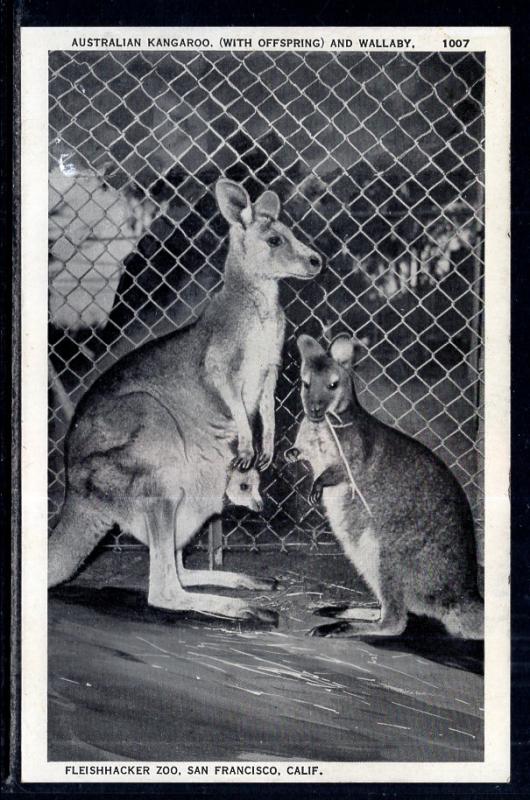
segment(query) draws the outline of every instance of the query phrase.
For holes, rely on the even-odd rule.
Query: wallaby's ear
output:
[[[278,195],[272,191],[265,191],[258,199],[254,205],[254,211],[257,216],[263,216],[273,220],[277,220],[279,216],[281,205]]]
[[[301,334],[297,340],[297,345],[303,361],[305,360],[325,355],[325,351],[321,345],[312,337],[306,334]]]
[[[339,365],[348,370],[352,369],[354,361],[355,349],[355,342],[353,338],[347,334],[340,334],[332,341],[330,348],[330,355]]]
[[[221,178],[217,182],[215,189],[217,202],[222,215],[227,220],[230,225],[237,223],[247,226],[252,222],[252,208],[249,196],[244,187],[228,179]]]

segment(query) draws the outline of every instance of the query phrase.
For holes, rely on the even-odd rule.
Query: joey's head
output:
[[[263,511],[263,501],[260,494],[260,480],[259,473],[254,467],[245,472],[236,469],[230,470],[226,492],[226,496],[229,502],[234,505],[246,507],[253,511]]]
[[[277,280],[289,277],[308,279],[315,277],[322,269],[322,258],[318,253],[296,239],[289,227],[279,221],[280,201],[277,194],[271,191],[265,191],[253,205],[244,187],[228,179],[219,179],[216,185],[216,196],[220,211],[230,226],[230,251],[227,267],[246,273],[254,279]]]
[[[305,415],[313,422],[321,422],[327,413],[340,414],[346,410],[356,398],[352,377],[352,373],[355,351],[355,341],[350,336],[342,334],[335,338],[328,352],[311,336],[304,334],[298,337],[297,344],[301,357],[301,378],[302,382],[301,395]]]

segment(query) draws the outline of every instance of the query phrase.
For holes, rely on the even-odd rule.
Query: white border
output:
[[[486,169],[485,392],[485,562],[486,632],[485,661],[485,759],[483,763],[395,763],[319,762],[322,775],[311,777],[245,777],[231,782],[492,782],[509,781],[510,757],[509,698],[510,635],[509,578],[509,300],[509,130],[510,108],[510,29],[491,28],[216,28],[115,28],[25,28],[21,29],[22,205],[22,568],[22,703],[21,716],[22,782],[81,782],[79,776],[65,776],[64,762],[47,762],[47,600],[46,585],[47,519],[47,307],[48,276],[47,233],[48,130],[48,50],[71,50],[73,37],[134,37],[163,36],[211,38],[213,49],[218,49],[219,36],[263,38],[315,38],[321,41],[320,49],[328,50],[332,38],[412,39],[411,49],[419,51],[441,51],[443,38],[470,38],[469,50],[486,51]],[[136,776],[133,782],[178,782],[174,777]],[[84,779],[91,782],[128,782],[126,777],[95,776]],[[201,776],[196,782],[231,781]],[[179,780],[187,782],[194,779],[184,775]]]

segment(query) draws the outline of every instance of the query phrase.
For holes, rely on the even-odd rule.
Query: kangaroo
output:
[[[271,463],[274,446],[274,393],[284,339],[284,316],[278,300],[278,281],[284,277],[314,278],[322,267],[320,255],[296,239],[288,227],[279,221],[280,202],[275,192],[264,192],[253,205],[243,187],[221,178],[215,188],[220,211],[229,224],[229,243],[223,288],[214,296],[200,318],[189,327],[147,343],[127,355],[99,377],[78,404],[65,441],[66,494],[61,514],[49,541],[49,586],[69,579],[109,529],[116,523],[142,541],[146,538],[150,547],[149,604],[169,609],[202,611],[241,619],[260,614],[241,599],[185,591],[176,571],[175,552],[183,548],[197,529],[191,509],[216,507],[225,492],[229,466],[248,471],[253,462],[261,471]],[[197,581],[204,584],[237,587],[243,583],[261,590],[265,582],[213,570]],[[256,451],[251,431],[256,415],[261,416],[261,448]]]
[[[227,505],[241,506],[255,512],[261,512],[263,508],[263,502],[260,492],[260,479],[258,471],[254,468],[244,472],[238,468],[230,469],[224,498],[213,507],[205,508],[204,498],[196,498],[195,507],[184,510],[179,508],[182,524],[196,526],[192,536],[199,530],[210,515],[221,513],[223,507]],[[178,576],[183,586],[209,585],[211,579],[209,570],[191,570],[184,567],[182,549],[178,549],[176,553],[177,559],[176,563]],[[258,588],[259,581],[239,573],[230,573],[224,570],[219,579],[227,581],[227,586],[251,589]],[[266,590],[274,587],[269,579],[262,581],[261,588]]]
[[[458,637],[483,639],[483,603],[477,588],[477,566],[472,513],[464,491],[444,463],[421,443],[382,423],[362,408],[357,398],[353,381],[354,341],[344,334],[333,340],[328,354],[311,336],[301,335],[297,343],[301,356],[302,400],[305,414],[293,447],[286,451],[287,461],[304,459],[310,462],[315,477],[310,498],[315,503],[322,499],[330,524],[346,555],[379,600],[381,607],[380,620],[368,623],[362,614],[366,609],[344,608],[325,608],[316,613],[338,618],[341,622],[320,626],[311,631],[316,636],[398,635],[405,630],[408,612],[435,618],[443,623],[449,633]]]

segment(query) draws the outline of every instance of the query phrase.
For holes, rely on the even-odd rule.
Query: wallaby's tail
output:
[[[48,542],[48,587],[50,588],[70,579],[90,554],[96,545],[104,536],[111,526],[101,513],[84,499],[74,495],[69,495],[65,501],[58,521],[51,533]]]
[[[464,599],[459,603],[446,612],[443,618],[443,622],[449,633],[460,638],[480,640],[484,639],[484,607],[483,602],[478,593]]]
[[[484,566],[477,562],[477,588],[481,598],[484,598]]]

